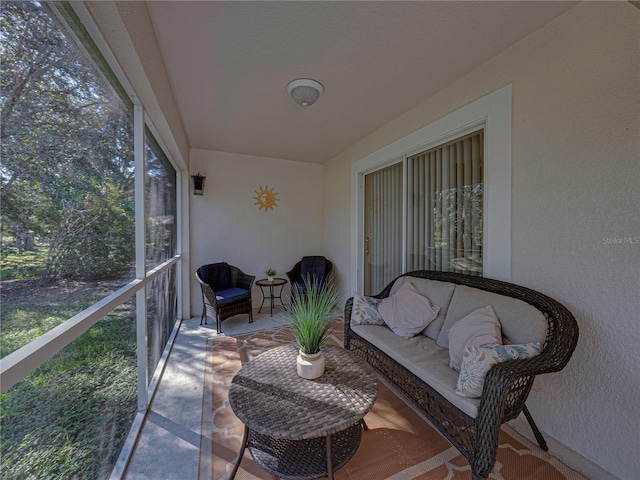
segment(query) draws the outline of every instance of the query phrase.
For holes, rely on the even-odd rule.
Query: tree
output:
[[[133,259],[133,156],[131,123],[116,94],[100,80],[92,65],[54,22],[53,18],[36,2],[3,2],[1,6],[0,54],[2,58],[0,104],[2,108],[0,132],[2,164],[0,170],[2,212],[2,233],[14,236],[17,247],[26,248],[35,236],[50,245],[46,271],[50,279],[66,276],[77,278],[98,278],[119,275]]]

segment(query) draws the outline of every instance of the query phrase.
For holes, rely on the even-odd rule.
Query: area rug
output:
[[[406,480],[410,479],[449,480],[468,480],[472,477],[469,463],[445,438],[381,380],[377,401],[365,418],[369,429],[363,433],[361,445],[351,460],[334,474],[335,480]],[[228,478],[240,448],[243,434],[243,424],[234,414],[228,403],[228,389],[232,378],[242,365],[267,349],[293,341],[290,325],[236,336],[217,336],[207,340],[199,477],[200,480],[220,480]],[[581,480],[585,478],[507,426],[503,426],[500,433],[498,460],[489,478],[496,480],[554,480],[558,479]],[[274,477],[256,465],[250,453],[246,450],[236,480],[270,479]],[[342,319],[335,319],[331,325],[329,343],[342,346],[343,331]]]

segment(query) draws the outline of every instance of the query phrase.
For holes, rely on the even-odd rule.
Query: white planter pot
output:
[[[274,278],[273,276],[268,276],[268,280],[269,282],[273,282]]]
[[[322,352],[310,355],[305,354],[300,351],[297,357],[297,372],[299,376],[309,380],[317,378],[323,375],[325,367],[325,359]]]

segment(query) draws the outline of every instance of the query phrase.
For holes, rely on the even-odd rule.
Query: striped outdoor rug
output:
[[[406,480],[410,479],[449,480],[471,480],[470,466],[464,457],[436,430],[391,390],[380,381],[378,398],[371,412],[365,418],[370,430],[365,431],[358,451],[346,465],[335,472],[335,480]],[[203,480],[227,479],[239,450],[243,433],[243,424],[234,414],[228,403],[228,390],[231,379],[243,364],[267,349],[292,341],[291,329],[287,326],[232,337],[220,336],[207,340],[199,478]],[[490,478],[497,480],[553,480],[557,479],[586,480],[583,476],[564,465],[556,458],[521,436],[507,425],[501,429],[498,459]],[[237,480],[268,479],[274,478],[256,465],[247,450],[236,478]],[[342,346],[342,320],[337,318],[332,326],[330,342]]]

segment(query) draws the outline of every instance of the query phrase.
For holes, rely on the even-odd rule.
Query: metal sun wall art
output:
[[[255,205],[258,205],[260,210],[264,208],[265,212],[278,206],[277,202],[281,199],[278,198],[278,193],[274,192],[274,186],[270,190],[267,184],[264,188],[261,185],[258,190],[255,191],[256,194],[253,198],[256,200]]]

